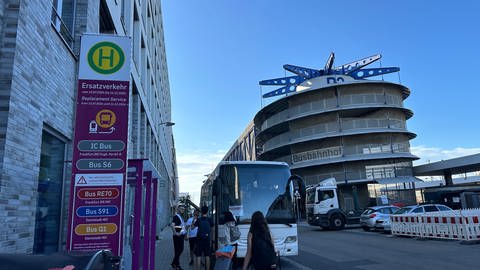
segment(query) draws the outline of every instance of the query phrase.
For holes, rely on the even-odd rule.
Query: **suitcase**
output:
[[[215,263],[214,270],[231,270],[232,268],[232,259],[225,257],[218,257],[217,259],[216,257]]]

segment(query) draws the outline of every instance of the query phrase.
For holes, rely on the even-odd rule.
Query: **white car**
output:
[[[429,212],[447,211],[451,211],[452,209],[451,208],[441,204],[425,204],[421,205],[415,205],[407,206],[403,207],[394,213],[393,212],[394,215],[399,214],[411,214],[409,213],[416,214],[421,214]]]
[[[429,212],[448,211],[453,211],[450,207],[444,205],[438,204],[426,204],[422,205],[416,205],[406,206],[401,208],[391,215],[406,214],[421,214]],[[375,229],[382,230],[387,233],[391,231],[391,223],[390,216],[382,216],[376,220]]]

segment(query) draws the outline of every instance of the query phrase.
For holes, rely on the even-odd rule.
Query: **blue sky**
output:
[[[408,129],[418,135],[411,143],[412,152],[421,158],[416,165],[480,152],[478,111],[480,92],[478,69],[480,62],[480,1],[356,1],[282,0],[232,1],[224,0],[194,1],[162,0],[162,9],[172,104],[172,120],[177,124],[173,127],[181,192],[192,192],[196,201],[204,175],[210,173],[262,106],[272,100],[262,100],[259,94],[275,89],[257,85],[260,80],[286,76],[282,65],[289,64],[319,69],[323,68],[330,52],[335,52],[335,66],[380,53],[382,66],[396,66],[401,68],[400,74],[388,75],[384,79],[410,87],[411,95],[403,104],[415,113],[407,123]],[[378,67],[380,63],[374,63],[370,67]]]

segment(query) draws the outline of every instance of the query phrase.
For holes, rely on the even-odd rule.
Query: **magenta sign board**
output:
[[[83,35],[82,40],[80,58],[73,156],[68,235],[67,242],[67,249],[74,251],[92,251],[102,249],[109,249],[118,256],[122,256],[123,222],[127,153],[130,64],[130,37],[96,35]]]

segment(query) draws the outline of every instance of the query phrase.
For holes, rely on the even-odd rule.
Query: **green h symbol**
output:
[[[104,55],[103,53],[103,49],[101,48],[99,49],[98,60],[98,65],[101,66],[102,66],[102,61],[105,60],[109,60],[110,62],[110,67],[113,67],[114,63],[114,50],[112,49],[110,49],[110,54],[108,55]]]

